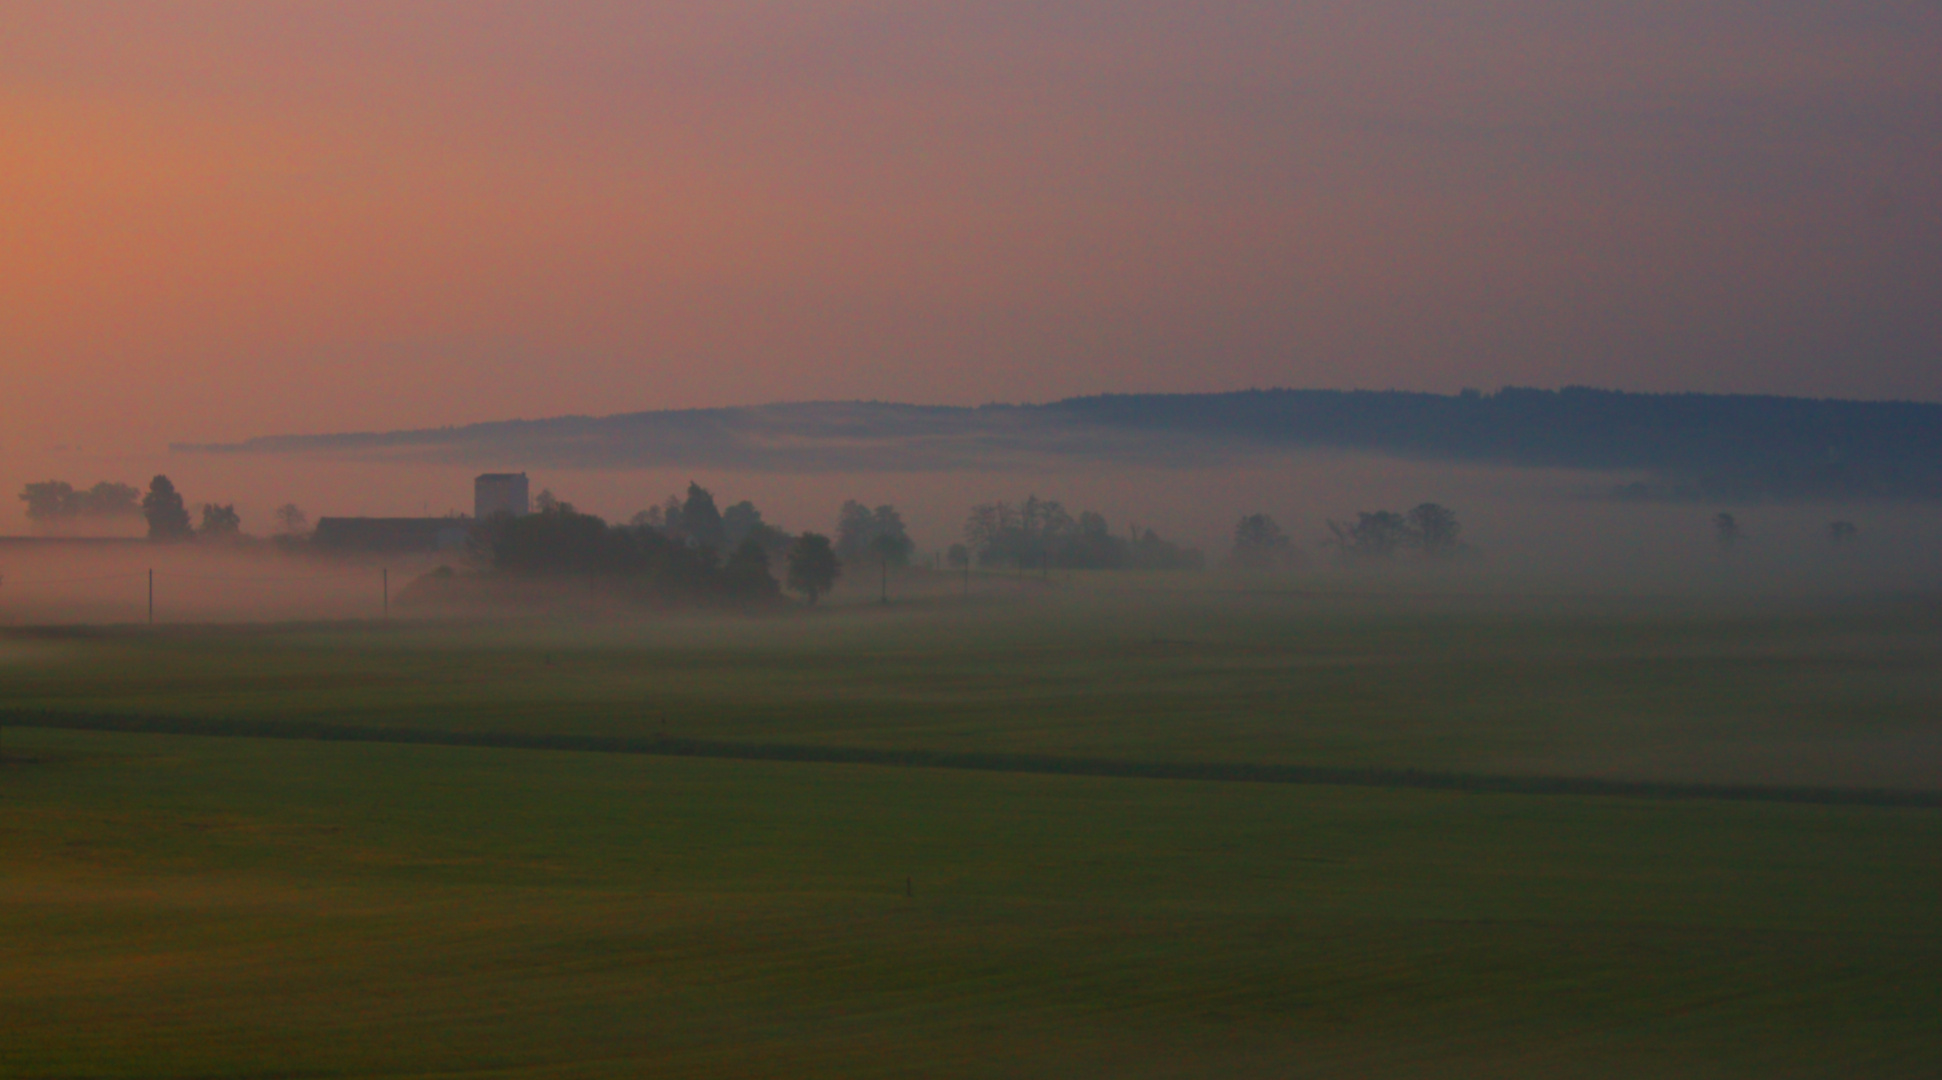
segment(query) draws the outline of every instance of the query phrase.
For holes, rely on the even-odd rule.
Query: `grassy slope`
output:
[[[0,1073],[8,1076],[483,1075],[1926,1076],[1939,1053],[1942,815],[1931,811],[1140,781],[514,751],[32,731],[9,734],[13,750],[41,760],[6,767],[0,886]]]

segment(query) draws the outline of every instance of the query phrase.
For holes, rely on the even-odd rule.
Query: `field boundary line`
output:
[[[396,744],[879,766],[1114,778],[1397,788],[1505,794],[1602,796],[1942,809],[1942,791],[1629,780],[1586,777],[1456,773],[1402,768],[1319,766],[1225,762],[1165,762],[1045,755],[743,742],[686,738],[478,732],[361,726],[315,721],[283,721],[0,710],[0,727],[102,732]]]

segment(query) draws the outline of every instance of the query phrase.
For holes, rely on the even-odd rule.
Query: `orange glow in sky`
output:
[[[73,3],[0,16],[0,365],[8,385],[0,452],[20,458],[72,440],[133,451],[267,433],[427,426],[508,417],[798,399],[871,398],[968,403],[1099,392],[1283,385],[1437,389],[1520,384],[1942,397],[1942,65],[1942,16],[1933,4],[1541,3],[711,3]]]

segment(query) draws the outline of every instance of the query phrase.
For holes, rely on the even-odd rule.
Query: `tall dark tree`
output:
[[[1407,516],[1411,540],[1427,557],[1441,558],[1456,554],[1461,527],[1454,512],[1438,504],[1425,502],[1412,509]]]
[[[710,492],[691,481],[681,508],[681,524],[689,540],[696,545],[721,551],[727,547],[727,534],[723,518]]]
[[[182,497],[166,475],[157,475],[152,480],[147,493],[141,502],[142,512],[147,522],[149,540],[161,542],[179,541],[193,535],[190,517]]]
[[[1853,522],[1845,520],[1839,520],[1830,523],[1827,530],[1828,541],[1837,546],[1845,546],[1853,543],[1858,538],[1858,528]]]
[[[308,518],[304,511],[294,503],[286,503],[275,510],[273,515],[276,519],[280,530],[287,535],[297,535],[303,533],[308,525]]]
[[[813,607],[821,595],[828,592],[840,575],[841,567],[829,538],[821,534],[806,532],[797,537],[789,552],[787,570],[787,584],[791,590],[803,593]]]

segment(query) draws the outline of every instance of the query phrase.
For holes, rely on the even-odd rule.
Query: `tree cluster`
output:
[[[881,505],[872,510],[856,500],[848,500],[842,505],[838,518],[834,547],[835,556],[843,563],[860,564],[866,561],[891,566],[907,566],[916,546],[908,535],[900,513],[891,505]]]
[[[1235,526],[1229,560],[1230,564],[1238,568],[1256,570],[1285,568],[1294,565],[1299,561],[1291,540],[1273,518],[1263,512],[1243,516]]]
[[[612,525],[544,492],[537,513],[519,517],[499,515],[478,524],[472,541],[493,572],[530,578],[607,578],[620,594],[640,602],[669,604],[729,602],[747,605],[771,605],[780,599],[782,588],[772,568],[778,554],[786,560],[789,587],[804,594],[812,604],[833,585],[840,571],[827,538],[810,532],[794,537],[762,521],[760,513],[746,501],[719,512],[712,493],[691,482],[686,496],[636,515],[628,525]]]
[[[1390,511],[1359,512],[1354,522],[1329,521],[1330,542],[1343,557],[1358,560],[1388,560],[1404,549],[1414,551],[1426,558],[1441,559],[1455,555],[1461,548],[1459,541],[1461,527],[1454,512],[1438,504],[1424,503],[1405,513]]]
[[[38,523],[49,523],[82,518],[99,518],[133,516],[140,511],[140,490],[127,484],[103,481],[85,489],[77,489],[65,481],[46,481],[27,484],[19,497],[26,505],[27,518]]]
[[[684,543],[732,552],[751,539],[772,556],[785,552],[793,539],[788,533],[764,521],[760,511],[747,499],[720,510],[711,492],[691,481],[685,496],[670,496],[663,505],[652,507],[635,515],[630,522],[632,527],[653,529]]]
[[[1018,568],[1103,569],[1198,569],[1205,563],[1199,550],[1167,542],[1151,530],[1132,527],[1124,538],[1113,534],[1102,514],[1085,510],[1075,519],[1059,502],[1031,496],[1018,505],[1001,501],[973,507],[964,527],[965,559],[975,559],[980,566],[1014,566]]]
[[[139,508],[146,521],[149,540],[157,542],[175,542],[196,539],[222,541],[242,540],[241,519],[233,504],[202,504],[200,528],[195,526],[183,497],[166,475],[157,475],[151,481],[148,491],[141,498]]]
[[[191,520],[182,496],[166,475],[157,475],[152,479],[148,491],[141,501],[141,511],[146,519],[149,539],[158,542],[170,542],[190,539],[193,535]]]

